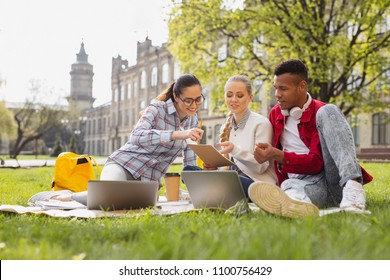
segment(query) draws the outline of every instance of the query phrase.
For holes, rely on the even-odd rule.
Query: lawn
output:
[[[374,181],[365,187],[367,195],[367,207],[373,214],[363,215],[340,213],[317,218],[290,219],[273,216],[261,211],[253,212],[238,218],[226,214],[207,211],[199,213],[185,213],[172,216],[155,216],[148,214],[134,218],[112,218],[86,219],[59,218],[31,215],[20,215],[0,212],[0,260],[21,259],[76,259],[109,260],[140,259],[144,260],[157,259],[190,259],[217,260],[232,259],[247,260],[254,259],[277,260],[311,260],[324,259],[337,260],[350,259],[355,260],[390,259],[390,172],[390,164],[364,163],[362,165],[375,177]],[[39,191],[49,190],[53,172],[53,166],[27,169],[0,169],[0,203],[26,205],[28,198]],[[173,166],[171,171],[180,169],[182,166]]]

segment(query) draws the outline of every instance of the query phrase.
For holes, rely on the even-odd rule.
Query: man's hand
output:
[[[255,146],[254,154],[254,158],[255,158],[257,162],[261,164],[269,160],[273,157],[273,150],[274,148],[268,143],[257,143]]]

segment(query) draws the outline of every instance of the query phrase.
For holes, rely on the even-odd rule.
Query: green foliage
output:
[[[389,95],[390,75],[385,73],[390,71],[389,60],[390,27],[385,31],[384,25],[390,14],[389,10],[390,2],[386,0],[375,0],[371,1],[359,0],[349,1],[333,0],[317,1],[313,0],[299,1],[295,0],[281,1],[245,1],[243,9],[233,9],[222,0],[185,0],[176,2],[169,20],[169,48],[181,64],[182,71],[194,73],[205,84],[209,84],[214,106],[222,99],[223,86],[228,77],[235,74],[245,74],[253,80],[259,80],[270,83],[275,65],[281,61],[290,58],[299,58],[307,64],[310,78],[309,91],[314,97],[326,102],[334,102],[347,113],[355,108],[369,110],[386,106],[380,99]],[[227,49],[227,56],[218,55],[225,44]]]
[[[13,115],[11,111],[7,109],[4,101],[0,101],[0,135],[8,136],[9,137],[13,137],[16,131],[16,127],[15,123],[13,119]]]
[[[22,215],[0,212],[0,260],[19,259],[100,259],[104,260],[157,259],[203,259],[207,260],[228,259],[300,260],[315,259],[343,260],[347,259],[358,260],[362,259],[373,260],[381,259],[388,260],[390,256],[389,248],[390,244],[390,164],[365,163],[363,166],[374,176],[374,181],[365,187],[367,195],[367,207],[372,213],[371,215],[335,214],[319,218],[297,219],[287,219],[273,216],[261,211],[248,214],[239,218],[211,211],[194,212],[168,216],[154,216],[147,213],[143,216],[123,218],[79,219],[56,218],[39,215]],[[53,167],[23,169],[3,169],[0,173],[0,204],[13,204],[26,205],[28,198],[37,192],[49,190],[53,172]],[[169,171],[178,171],[181,166],[175,166]]]

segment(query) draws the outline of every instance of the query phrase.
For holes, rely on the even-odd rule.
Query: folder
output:
[[[187,144],[189,148],[191,148],[202,161],[207,164],[213,167],[219,167],[233,165],[234,163],[222,155],[214,146],[207,144]]]

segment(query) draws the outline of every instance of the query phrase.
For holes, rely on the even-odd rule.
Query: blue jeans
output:
[[[311,202],[321,208],[338,206],[342,198],[342,190],[347,181],[351,179],[356,179],[362,183],[362,176],[361,169],[357,161],[352,131],[342,112],[335,105],[327,104],[319,109],[316,116],[316,124],[320,139],[324,164],[324,169],[321,173],[313,175],[302,175],[297,179],[289,179],[284,181],[280,186],[290,197],[305,201]]]
[[[251,201],[248,195],[248,189],[249,187],[254,181],[251,179],[250,178],[239,175],[239,178],[244,191],[245,195],[249,200],[250,203]],[[203,170],[203,169],[197,166],[188,165],[183,168],[184,171],[196,171]]]

